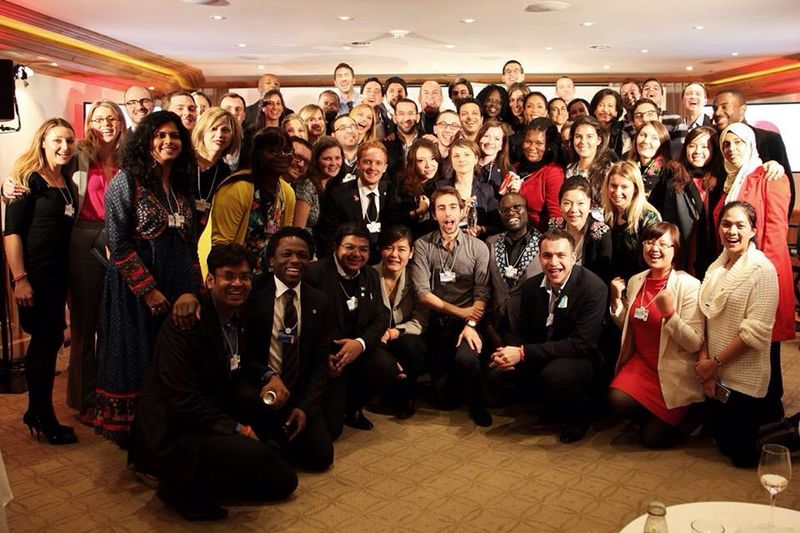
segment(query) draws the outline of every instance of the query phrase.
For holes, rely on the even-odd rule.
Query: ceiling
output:
[[[639,2],[616,0],[571,0],[568,8],[559,12],[527,13],[524,7],[537,0],[406,0],[398,3],[373,0],[303,0],[294,2],[257,0],[217,0],[213,5],[192,5],[181,0],[122,0],[113,2],[94,0],[14,0],[16,4],[199,69],[209,84],[233,78],[254,80],[263,72],[273,72],[281,76],[330,76],[334,65],[343,60],[353,65],[357,74],[432,73],[443,75],[498,72],[507,58],[519,58],[528,74],[670,74],[690,77],[705,76],[800,52],[798,29],[800,2],[796,0],[676,0],[669,2]],[[411,32],[405,39],[394,39],[388,32],[399,28]],[[372,41],[370,47],[342,49],[353,41]],[[478,20],[470,25],[459,21],[467,16]],[[343,14],[354,18],[346,23],[337,19]],[[592,45],[610,46],[604,50],[591,50]],[[212,20],[211,15],[224,16],[225,20]]]

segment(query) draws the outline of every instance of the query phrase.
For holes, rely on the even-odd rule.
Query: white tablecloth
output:
[[[726,533],[748,533],[755,530],[764,533],[771,530],[765,529],[756,529],[757,525],[768,524],[770,515],[770,505],[738,502],[697,502],[671,506],[667,507],[667,522],[670,533],[680,533],[691,532],[691,522],[698,519],[712,520],[724,525]],[[776,507],[775,512],[775,526],[774,533],[800,533],[800,511]],[[622,529],[620,533],[642,533],[647,514],[637,518]]]

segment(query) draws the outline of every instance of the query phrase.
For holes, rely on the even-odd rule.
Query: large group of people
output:
[[[400,420],[414,416],[421,377],[430,375],[430,403],[443,410],[465,406],[473,423],[485,428],[493,423],[491,409],[510,402],[539,406],[542,422],[557,425],[561,443],[581,441],[599,414],[633,419],[644,447],[673,447],[703,423],[721,451],[739,466],[753,466],[764,439],[796,437],[797,417],[783,418],[780,342],[794,338],[795,303],[786,233],[795,190],[781,136],[746,124],[744,95],[731,88],[714,95],[712,118],[703,114],[707,93],[700,83],[687,84],[679,112],[668,115],[659,80],[630,81],[598,91],[590,101],[575,98],[573,80],[558,77],[553,100],[527,87],[521,63],[511,60],[502,68],[502,79],[474,95],[471,81],[460,77],[445,87],[456,108],[443,108],[443,87],[433,79],[421,85],[418,102],[408,98],[406,80],[368,78],[358,89],[354,69],[344,62],[334,68],[333,89],[294,112],[286,107],[278,77],[267,73],[258,81],[259,100],[249,106],[238,93],[224,93],[215,104],[202,91],[169,93],[158,112],[148,89],[131,86],[123,97],[130,128],[119,105],[103,99],[89,108],[80,143],[71,124],[57,117],[43,123],[3,184],[6,250],[21,326],[31,336],[24,362],[30,400],[23,421],[37,437],[58,445],[78,442],[74,429],[57,420],[52,395],[56,356],[63,343],[67,302],[71,333],[68,403],[80,421],[127,450],[132,469],[159,482],[158,496],[188,519],[220,519],[228,512],[216,503],[218,495],[270,500],[286,498],[297,486],[295,467],[321,472],[330,466],[345,426],[367,431],[374,426],[363,410],[370,402],[381,403]]]

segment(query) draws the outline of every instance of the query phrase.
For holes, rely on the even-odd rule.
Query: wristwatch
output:
[[[477,326],[477,322],[471,319],[466,322],[466,325],[472,328],[476,328]]]

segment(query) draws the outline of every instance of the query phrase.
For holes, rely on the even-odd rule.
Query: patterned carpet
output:
[[[288,503],[231,507],[229,520],[214,524],[191,524],[165,509],[159,500],[125,468],[125,453],[84,427],[77,427],[80,444],[58,448],[31,439],[20,421],[26,398],[22,395],[0,395],[0,446],[15,499],[6,507],[11,532],[164,532],[225,531],[470,532],[474,531],[575,532],[614,532],[642,513],[649,500],[660,499],[668,505],[696,501],[728,500],[765,503],[769,500],[754,470],[738,470],[717,454],[709,440],[693,437],[678,449],[652,452],[637,446],[632,428],[620,422],[600,421],[585,440],[575,445],[560,445],[552,428],[533,426],[531,417],[519,411],[495,411],[495,424],[489,429],[476,429],[463,411],[443,412],[422,407],[413,419],[401,422],[385,415],[369,414],[376,427],[371,433],[346,429],[336,448],[336,461],[330,473],[300,475],[300,486]],[[796,342],[783,345],[786,412],[800,411],[800,358]],[[778,505],[800,510],[800,467],[788,489],[778,497]],[[66,373],[56,378],[56,398],[64,398]],[[72,414],[63,406],[59,413],[63,421],[71,424]],[[62,354],[58,363],[63,369],[66,359]]]

